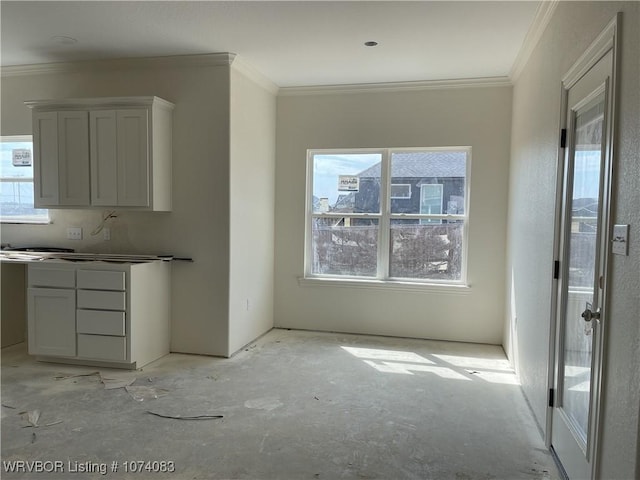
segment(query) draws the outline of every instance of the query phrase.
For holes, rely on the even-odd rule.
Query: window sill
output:
[[[350,278],[346,279],[331,277],[299,277],[298,282],[299,286],[308,287],[314,286],[331,287],[349,287],[353,288],[390,290],[408,292],[465,295],[472,293],[470,285],[458,284],[422,283],[405,281],[356,279]]]

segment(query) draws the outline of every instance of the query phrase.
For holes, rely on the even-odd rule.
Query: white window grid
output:
[[[49,213],[45,210],[46,213],[34,213],[31,215],[17,216],[19,215],[0,215],[0,220],[3,223],[49,223]],[[0,172],[0,183],[5,184],[13,184],[14,198],[18,198],[19,203],[22,199],[21,194],[20,184],[34,183],[34,176],[5,176]],[[32,143],[32,135],[13,135],[11,136],[4,136],[0,137],[0,142],[5,143]],[[28,199],[33,203],[33,198]],[[34,209],[35,210],[44,210],[42,209]]]
[[[395,148],[373,149],[311,149],[307,151],[306,206],[305,231],[304,278],[323,278],[364,281],[371,280],[379,282],[394,282],[400,280],[404,282],[428,284],[467,285],[468,237],[471,161],[471,146],[455,147]],[[466,152],[466,166],[464,192],[465,198],[464,214],[412,214],[391,212],[391,157],[393,153],[414,152],[443,152],[445,151]],[[463,228],[461,270],[460,280],[447,280],[414,278],[394,278],[389,275],[390,261],[389,255],[391,224],[391,219],[408,220],[415,219],[422,223],[444,220],[462,222]],[[381,154],[381,176],[380,195],[381,213],[330,213],[318,213],[313,211],[313,157],[320,154]],[[338,219],[378,219],[377,273],[375,277],[348,275],[316,274],[312,272],[313,245],[312,247],[312,225],[315,218]]]

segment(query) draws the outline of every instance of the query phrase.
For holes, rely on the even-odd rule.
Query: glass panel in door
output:
[[[574,136],[575,142],[570,166],[572,183],[569,199],[567,243],[565,254],[568,264],[565,298],[564,327],[564,363],[562,387],[562,407],[578,441],[586,448],[588,433],[591,386],[593,327],[594,320],[586,321],[581,315],[587,309],[594,310],[594,294],[597,287],[598,236],[600,205],[600,186],[603,140],[605,97],[603,93],[574,113]]]

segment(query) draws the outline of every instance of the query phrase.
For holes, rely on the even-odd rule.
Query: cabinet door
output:
[[[33,117],[33,137],[34,159],[34,200],[36,208],[50,206],[58,205],[58,121],[56,112],[34,112]]]
[[[88,112],[84,111],[70,111],[68,112],[58,112],[59,163],[59,204],[73,206],[88,206],[90,202],[89,155],[89,135]]]
[[[149,122],[147,109],[117,110],[117,148],[118,206],[133,206],[146,207],[150,205],[149,179],[150,174],[149,155]]]
[[[116,138],[116,110],[99,110],[90,112],[90,142],[91,164],[91,204],[98,206],[116,206],[118,202],[118,178]]]
[[[75,290],[44,288],[28,288],[28,348],[30,354],[39,355],[64,356],[76,356],[76,319]]]

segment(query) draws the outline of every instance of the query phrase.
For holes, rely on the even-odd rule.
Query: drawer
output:
[[[83,290],[77,290],[77,309],[84,309],[111,310],[118,310],[122,311],[126,310],[126,296],[125,292],[113,291]]]
[[[77,353],[78,357],[89,359],[117,361],[126,361],[126,337],[110,336],[97,335],[77,334]]]
[[[119,271],[80,270],[77,271],[77,288],[82,289],[109,290],[117,290],[121,291],[125,290],[125,272]]]
[[[75,272],[73,269],[60,269],[29,266],[28,271],[28,280],[29,286],[38,287],[75,288],[76,283]]]
[[[125,336],[125,312],[93,310],[77,310],[77,333],[120,336]]]

